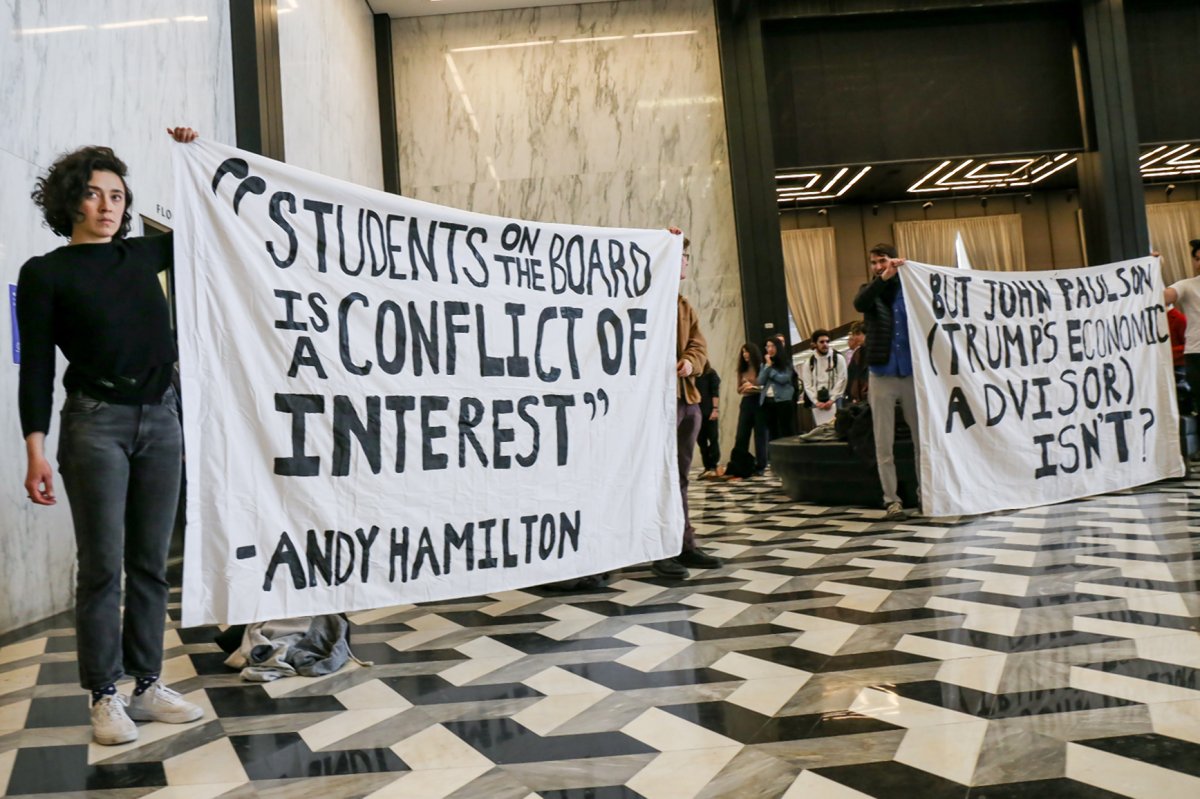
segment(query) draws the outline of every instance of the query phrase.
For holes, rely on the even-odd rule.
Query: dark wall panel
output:
[[[1075,149],[1082,146],[1072,51],[1073,15],[1062,5],[1047,5],[773,21],[764,24],[764,48],[776,159],[779,167],[921,159],[944,156]]]
[[[1143,143],[1200,139],[1200,3],[1195,0],[1126,0],[1125,11],[1139,137]]]

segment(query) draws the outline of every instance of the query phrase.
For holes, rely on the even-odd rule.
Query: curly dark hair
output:
[[[748,341],[744,343],[739,353],[736,371],[739,375],[744,372],[757,376],[762,366],[763,359],[761,350],[756,343]],[[748,364],[742,359],[741,350],[746,352],[749,360]]]
[[[56,160],[44,177],[38,179],[31,198],[42,210],[47,226],[61,237],[70,238],[75,223],[80,220],[79,208],[84,198],[92,173],[97,170],[111,172],[120,177],[124,186],[126,203],[120,227],[113,238],[122,238],[128,235],[131,226],[133,198],[125,179],[128,171],[126,164],[109,147],[87,146],[61,156]]]

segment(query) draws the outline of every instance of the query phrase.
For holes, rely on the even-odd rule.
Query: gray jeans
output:
[[[113,405],[73,391],[64,405],[58,452],[59,468],[71,508],[77,545],[76,635],[81,686],[94,691],[117,681],[122,675],[145,676],[160,673],[168,589],[166,561],[180,490],[182,438],[176,393],[169,387],[160,404]],[[125,574],[125,616],[123,625],[120,606],[122,566]]]
[[[900,404],[905,421],[912,432],[916,471],[920,476],[920,463],[918,419],[913,378],[879,376],[872,373],[869,377],[869,402],[871,407],[877,464],[880,481],[882,485],[884,506],[899,501],[897,476],[894,458],[895,418],[895,404]]]
[[[696,549],[694,526],[690,523],[690,517],[687,493],[688,477],[693,459],[701,423],[699,404],[688,404],[683,398],[677,398],[677,455],[680,486],[684,516],[684,523],[682,551],[691,551]]]

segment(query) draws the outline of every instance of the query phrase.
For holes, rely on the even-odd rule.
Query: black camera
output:
[[[817,402],[822,403],[827,403],[830,399],[830,393],[829,388],[823,387],[818,389],[817,394]]]

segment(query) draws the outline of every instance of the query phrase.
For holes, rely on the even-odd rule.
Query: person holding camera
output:
[[[845,362],[841,355],[830,346],[830,332],[819,328],[811,336],[813,350],[802,366],[801,377],[804,392],[812,408],[815,424],[819,426],[833,421],[837,408],[837,401],[844,394],[847,377],[847,371]]]

